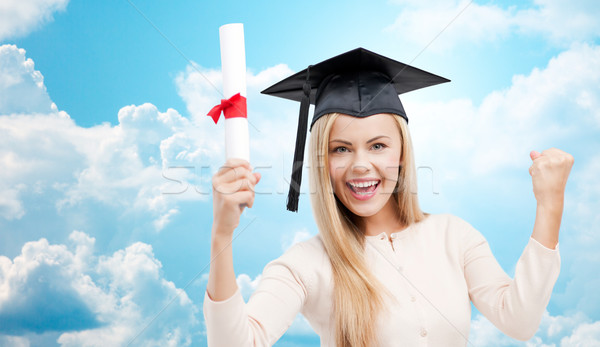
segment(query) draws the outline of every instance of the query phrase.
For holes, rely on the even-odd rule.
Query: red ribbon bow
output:
[[[227,99],[222,99],[220,104],[215,106],[209,111],[207,115],[212,117],[216,125],[222,111],[226,119],[230,118],[239,117],[247,118],[247,111],[246,98],[239,93],[238,93]]]

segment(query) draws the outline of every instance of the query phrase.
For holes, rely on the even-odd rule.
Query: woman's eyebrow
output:
[[[338,142],[348,145],[352,145],[352,143],[350,142],[339,139],[334,139],[330,141],[330,143],[334,142]]]
[[[383,135],[379,135],[367,141],[366,143],[370,143],[380,139],[385,138],[390,139],[390,137],[388,136]],[[352,143],[351,142],[339,139],[334,139],[330,141],[330,143],[337,142],[342,143],[348,145],[352,145]]]
[[[390,137],[389,136],[381,135],[379,136],[377,136],[367,141],[366,143],[368,143],[378,140],[382,138],[386,138],[390,139]]]

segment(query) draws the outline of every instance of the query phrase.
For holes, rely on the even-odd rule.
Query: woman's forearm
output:
[[[535,223],[531,237],[549,249],[554,249],[558,243],[559,239],[559,233],[563,210],[563,199],[561,199],[551,206],[537,204]]]
[[[237,284],[233,265],[232,242],[231,233],[219,233],[213,226],[211,244],[211,261],[207,288],[207,292],[210,298],[215,301],[223,301],[231,297],[237,291]]]
[[[233,158],[228,160],[213,177],[213,220],[211,240],[211,258],[207,291],[208,296],[214,301],[223,301],[231,297],[238,290],[233,266],[232,243],[233,232],[239,224],[240,216],[244,208],[252,208],[254,200],[254,186],[260,181],[260,174],[252,173],[252,169],[248,161]]]
[[[540,153],[536,151],[531,151],[530,156],[533,161],[529,171],[532,178],[533,190],[537,203],[536,217],[533,231],[531,237],[546,247],[554,250],[559,240],[559,231],[562,217],[565,191],[567,180],[574,162],[574,158],[570,154],[555,148],[551,148]]]

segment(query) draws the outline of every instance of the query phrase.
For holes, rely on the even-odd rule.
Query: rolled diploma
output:
[[[227,99],[238,93],[246,98],[246,75],[245,52],[243,24],[239,23],[222,25],[219,30],[220,34],[220,43],[224,99]],[[248,123],[247,118],[240,117],[230,118],[225,120],[225,128],[226,158],[239,158],[249,161],[249,142]]]

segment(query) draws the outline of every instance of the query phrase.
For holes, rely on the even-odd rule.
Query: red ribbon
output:
[[[226,119],[230,118],[239,117],[247,118],[247,111],[246,98],[239,93],[238,93],[227,99],[222,99],[220,104],[215,106],[209,111],[207,115],[212,117],[216,125],[222,111]]]

